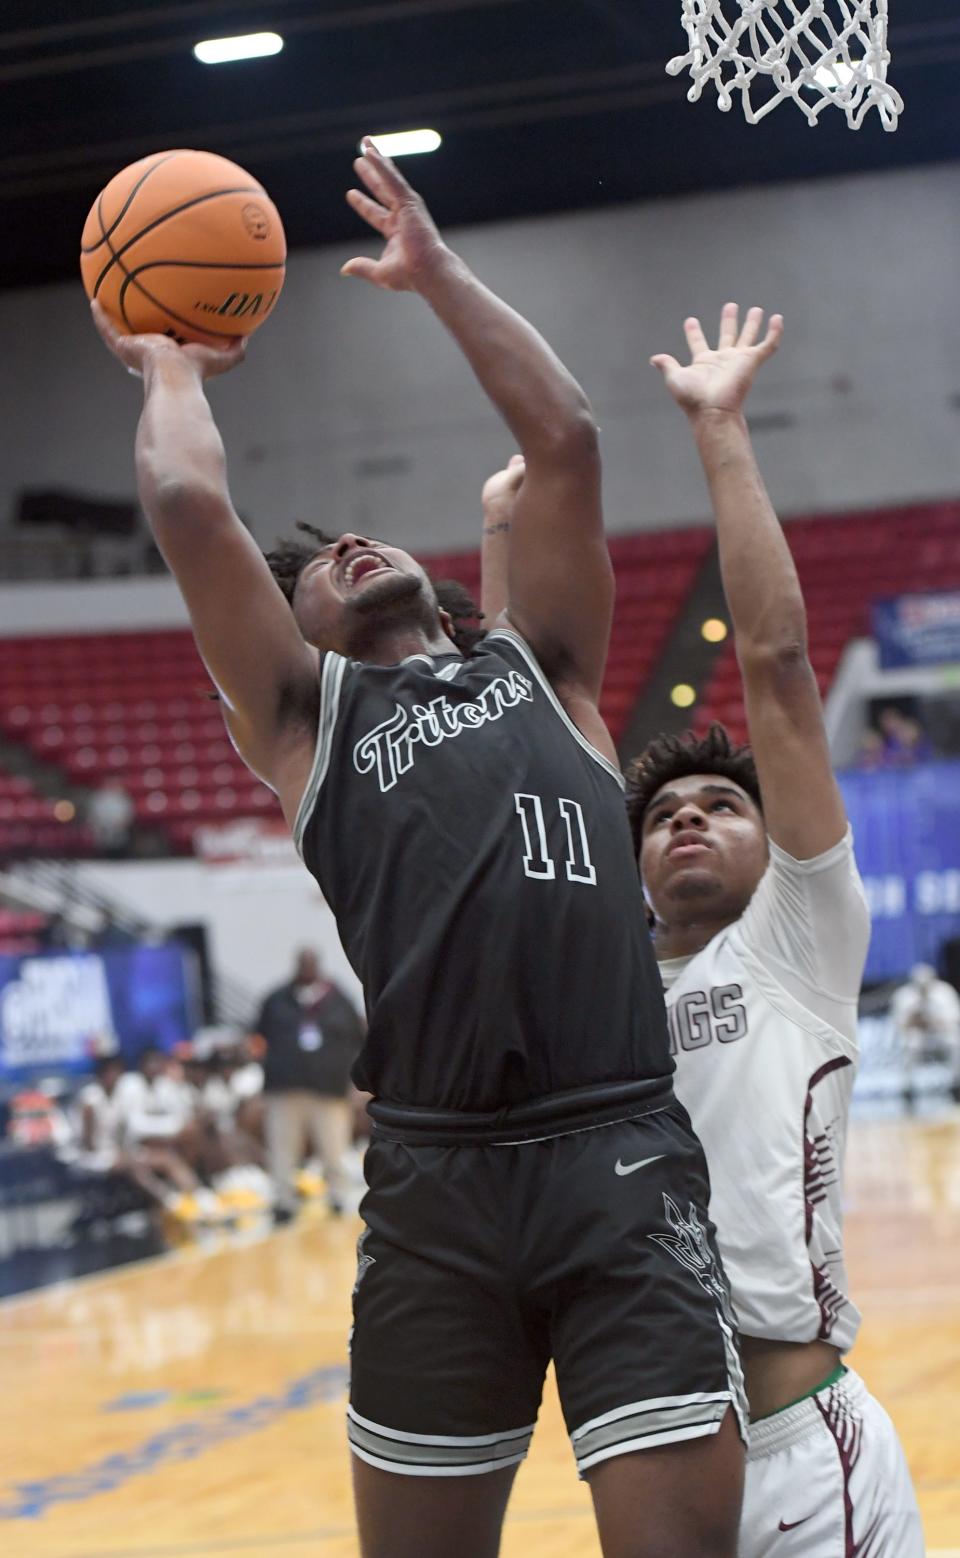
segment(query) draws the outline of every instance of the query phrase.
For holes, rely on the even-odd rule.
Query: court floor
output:
[[[0,1308],[3,1392],[0,1414],[0,1550],[6,1558],[252,1558],[355,1558],[343,1424],[349,1296],[354,1274],[355,1224],[315,1220],[251,1242],[205,1252],[190,1251],[6,1301]],[[960,1558],[960,1113],[936,1121],[855,1123],[849,1159],[848,1247],[855,1295],[867,1318],[853,1361],[892,1414],[901,1432],[919,1492],[931,1558]],[[528,1462],[518,1477],[502,1547],[506,1558],[598,1558],[587,1491],[578,1483],[551,1382]]]

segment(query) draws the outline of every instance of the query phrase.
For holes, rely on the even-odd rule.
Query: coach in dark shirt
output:
[[[323,1166],[330,1209],[335,1213],[342,1211],[346,1184],[344,1160],[351,1136],[350,1070],[363,1041],[364,1025],[354,1005],[324,973],[316,953],[307,949],[298,952],[293,977],[265,997],[255,1027],[267,1045],[264,1060],[267,1146],[278,1220],[287,1220],[297,1208],[293,1177],[300,1163],[306,1136]]]

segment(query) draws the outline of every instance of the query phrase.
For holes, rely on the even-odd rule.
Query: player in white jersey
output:
[[[762,341],[763,311],[752,309],[740,331],[737,307],[723,309],[718,350],[710,350],[698,320],[685,322],[691,364],[663,355],[652,360],[687,417],[703,464],[716,516],[721,569],[743,681],[752,750],[733,747],[721,726],[704,738],[658,737],[632,768],[629,806],[665,989],[677,1068],[676,1087],[705,1146],[711,1177],[710,1215],[716,1224],[739,1329],[752,1418],[740,1558],[923,1558],[923,1533],[906,1463],[890,1419],[842,1359],[855,1340],[860,1318],[848,1294],[842,1235],[842,1173],[850,1098],[857,1059],[857,1000],[869,935],[869,918],[841,797],[832,771],[817,684],[807,656],[805,609],[794,565],[756,464],[742,408],[757,369],[778,347],[783,321],[775,315]]]

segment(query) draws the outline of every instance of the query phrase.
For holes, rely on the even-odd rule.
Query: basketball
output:
[[[97,300],[126,334],[162,332],[182,342],[210,343],[255,331],[273,311],[285,278],[286,241],[279,213],[256,179],[232,161],[210,152],[182,149],[154,153],[118,172],[98,196],[86,218],[81,241],[81,274],[88,298]]]

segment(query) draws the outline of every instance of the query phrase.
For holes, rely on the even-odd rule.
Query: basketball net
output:
[[[890,57],[887,45],[887,0],[683,0],[682,20],[690,46],[688,52],[671,60],[666,69],[673,76],[688,68],[693,82],[687,99],[697,101],[709,80],[716,86],[721,111],[731,110],[734,92],[740,91],[747,122],[756,124],[786,98],[792,98],[813,126],[826,107],[842,108],[851,129],[859,129],[871,107],[877,106],[885,130],[895,131],[904,102],[886,80]]]

